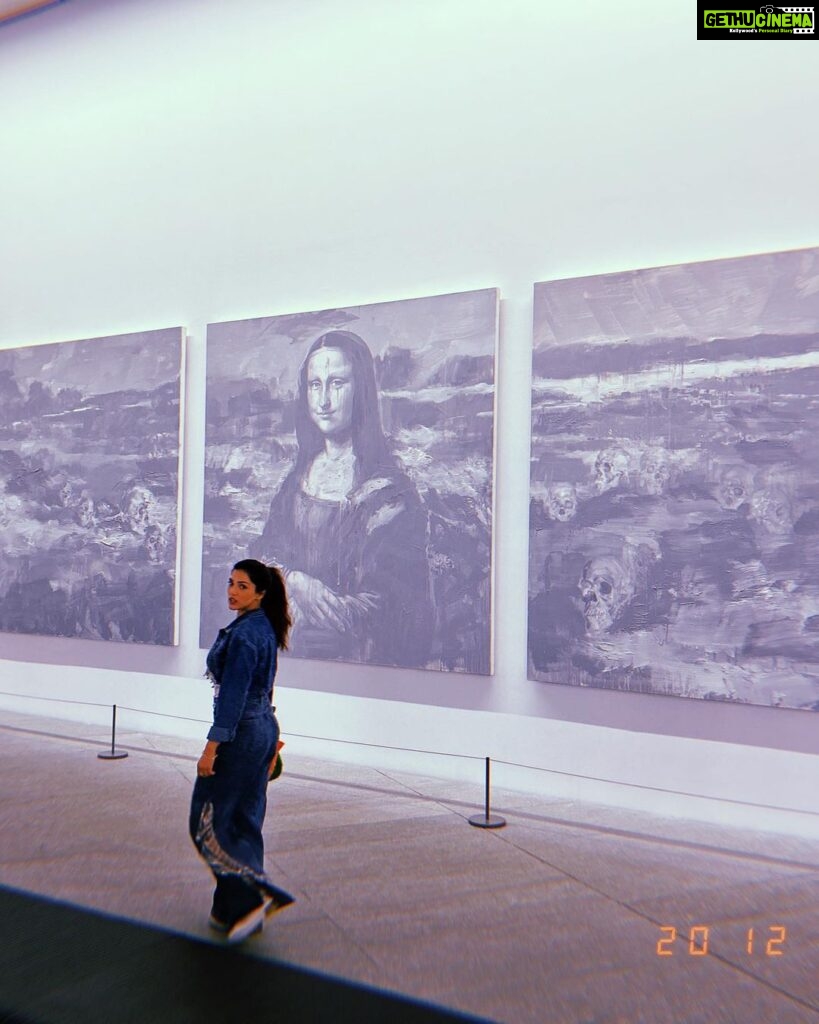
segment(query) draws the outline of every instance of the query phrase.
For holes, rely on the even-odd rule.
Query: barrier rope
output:
[[[769,810],[797,814],[812,818],[819,818],[819,811],[773,805],[738,799],[693,793],[688,791],[674,790],[646,784],[621,781],[558,769],[521,763],[498,758],[491,758],[493,763],[581,781],[595,782],[648,792],[699,799],[763,810]],[[414,753],[476,761],[486,761],[485,756],[464,754],[421,748],[411,748],[402,746],[298,733],[287,731],[289,737],[375,749]],[[104,703],[55,698],[0,691],[0,695],[60,703],[108,708],[113,705]],[[206,725],[210,724],[210,719],[201,719],[121,705],[116,705],[120,710]]]

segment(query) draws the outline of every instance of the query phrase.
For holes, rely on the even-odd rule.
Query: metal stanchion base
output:
[[[128,758],[128,751],[116,750],[112,751],[101,752],[97,754],[98,759],[113,760]]]
[[[493,815],[488,817],[484,814],[479,815],[474,815],[468,818],[468,823],[476,827],[492,829],[504,827],[507,823],[503,817]]]

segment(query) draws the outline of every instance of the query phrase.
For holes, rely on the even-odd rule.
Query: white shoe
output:
[[[226,939],[228,943],[238,943],[248,937],[256,931],[262,931],[265,915],[265,904],[262,903],[234,923],[227,932]]]
[[[265,916],[269,917],[294,903],[295,899],[292,895],[283,890],[273,887],[276,896],[267,895],[264,900]]]

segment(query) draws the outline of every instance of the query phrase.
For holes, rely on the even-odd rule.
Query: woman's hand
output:
[[[208,741],[197,763],[197,777],[204,778],[215,775],[215,762],[218,745],[215,741]]]

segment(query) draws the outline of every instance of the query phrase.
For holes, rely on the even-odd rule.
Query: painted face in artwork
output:
[[[307,369],[307,400],[311,418],[324,436],[333,437],[345,434],[351,429],[355,386],[352,366],[345,353],[337,348],[318,349],[310,358]]]
[[[163,561],[163,557],[167,547],[167,541],[161,528],[157,525],[148,525],[145,530],[144,543],[145,551],[149,562],[153,564],[159,564]]]
[[[641,458],[639,470],[639,481],[643,491],[649,495],[658,496],[664,493],[671,478],[671,465],[667,453],[661,449],[652,449],[645,452]]]
[[[614,446],[599,452],[595,464],[595,487],[600,494],[624,484],[629,470],[629,460],[627,452],[620,447]]]
[[[634,584],[622,563],[613,557],[598,557],[587,562],[578,584],[583,605],[583,613],[588,634],[598,634],[608,632],[612,627],[622,611],[634,595]]]
[[[723,509],[736,511],[752,497],[753,477],[751,472],[741,465],[725,468],[720,478],[718,488],[718,500]]]
[[[152,510],[155,503],[153,496],[148,489],[141,487],[135,487],[127,497],[125,504],[125,518],[130,528],[137,533],[145,534],[152,517]]]
[[[574,485],[567,483],[553,485],[548,494],[548,514],[551,519],[558,522],[567,522],[573,519],[577,512],[577,498]]]

